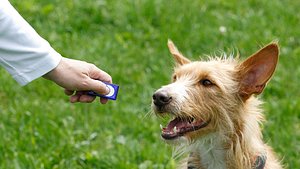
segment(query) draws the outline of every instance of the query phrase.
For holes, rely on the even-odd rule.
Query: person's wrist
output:
[[[55,67],[47,73],[46,74],[42,76],[44,78],[55,82],[57,79],[57,75],[58,75],[60,71],[59,71],[63,66],[65,62],[65,58],[62,57],[60,61],[56,67]]]

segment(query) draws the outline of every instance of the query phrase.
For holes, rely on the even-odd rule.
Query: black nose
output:
[[[154,93],[153,96],[153,102],[155,105],[160,107],[166,105],[171,102],[172,98],[173,97],[169,96],[167,92],[163,91],[158,91]]]

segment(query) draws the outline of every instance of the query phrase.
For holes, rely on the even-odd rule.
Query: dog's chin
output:
[[[178,140],[178,139],[183,137],[187,137],[196,133],[197,133],[206,127],[209,123],[209,121],[199,120],[201,119],[189,118],[176,117],[168,123],[166,127],[161,127],[162,133],[161,135],[164,140],[169,141],[173,141]]]

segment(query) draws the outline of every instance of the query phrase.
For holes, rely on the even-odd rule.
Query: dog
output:
[[[278,42],[273,42],[262,48],[242,62],[237,58],[225,56],[221,57],[211,57],[206,61],[191,61],[180,53],[172,41],[168,40],[168,46],[169,50],[175,60],[176,65],[172,77],[172,83],[161,87],[153,95],[151,107],[156,115],[160,117],[171,116],[172,120],[168,123],[166,127],[161,126],[162,132],[161,136],[167,142],[176,146],[178,154],[186,154],[187,156],[182,164],[179,168],[190,169],[279,169],[283,168],[271,147],[262,141],[262,133],[260,125],[264,119],[261,108],[262,102],[255,96],[261,93],[270,79],[274,72],[278,61],[279,53]]]

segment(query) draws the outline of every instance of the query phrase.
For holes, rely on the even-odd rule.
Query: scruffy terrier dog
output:
[[[153,96],[152,108],[158,116],[170,115],[174,118],[168,123],[166,127],[162,127],[162,138],[168,142],[180,147],[180,154],[189,154],[180,168],[191,169],[277,169],[283,168],[270,147],[263,142],[260,124],[263,119],[262,110],[260,109],[261,101],[254,96],[261,93],[274,72],[278,59],[279,50],[277,43],[272,43],[264,47],[244,61],[239,63],[237,59],[223,57],[221,58],[212,58],[208,61],[196,61],[192,62],[181,54],[174,45],[170,40],[167,45],[177,64],[172,77],[172,83],[164,86],[157,90]]]

